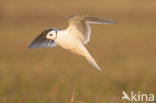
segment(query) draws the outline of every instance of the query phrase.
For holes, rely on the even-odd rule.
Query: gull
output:
[[[115,24],[116,22],[110,19],[106,18],[99,17],[93,16],[84,15],[80,14],[74,14],[67,17],[68,22],[68,26],[66,29],[62,30],[55,28],[50,28],[45,30],[39,35],[35,38],[29,46],[29,48],[33,48],[50,47],[60,46],[65,49],[70,51],[71,52],[84,57],[89,63],[100,71],[101,70],[100,68],[93,57],[90,54],[85,46],[90,40],[91,33],[91,29],[90,24]]]

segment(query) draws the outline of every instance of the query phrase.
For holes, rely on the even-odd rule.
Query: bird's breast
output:
[[[71,49],[77,48],[77,47],[81,42],[73,35],[65,33],[61,33],[63,34],[60,34],[56,40],[57,43],[63,48],[69,50],[73,50]]]

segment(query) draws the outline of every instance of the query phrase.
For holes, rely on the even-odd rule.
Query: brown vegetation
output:
[[[40,1],[36,0],[27,0],[23,1],[17,0],[3,0],[0,4],[0,46],[0,103],[69,103],[75,88],[80,88],[81,93],[79,94],[80,98],[78,100],[90,103],[102,103],[114,101],[120,101],[123,90],[128,91],[134,90],[135,91],[140,91],[146,93],[156,93],[156,38],[156,11],[155,0],[119,0],[115,1],[111,0],[99,0],[93,1],[85,0],[69,0],[65,1],[57,0]],[[74,13],[81,13],[95,16],[99,16],[111,18],[117,21],[118,24],[114,25],[92,25],[93,31],[91,39],[87,47],[92,55],[97,61],[103,72],[99,72],[81,57],[72,54],[59,47],[31,50],[27,48],[29,44],[34,38],[37,35],[43,30],[50,27],[58,27],[61,29],[66,27],[67,25],[65,18],[68,15]]]

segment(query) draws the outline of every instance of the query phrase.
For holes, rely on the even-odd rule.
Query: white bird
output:
[[[113,20],[105,18],[90,16],[77,14],[75,15],[71,15],[67,17],[69,26],[66,29],[62,30],[55,28],[50,28],[44,31],[38,36],[33,41],[29,46],[29,48],[33,48],[48,47],[54,47],[59,45],[60,46],[65,49],[82,56],[86,58],[90,64],[97,68],[99,70],[101,70],[99,66],[97,64],[95,60],[90,54],[84,45],[88,43],[90,39],[91,31],[90,24],[115,24],[115,22]]]

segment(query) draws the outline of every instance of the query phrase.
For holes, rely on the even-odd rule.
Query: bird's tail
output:
[[[87,61],[96,68],[100,71],[102,70],[100,68],[93,57],[89,54],[90,55],[86,57]]]
[[[94,58],[93,58],[85,47],[84,45],[82,48],[82,52],[80,54],[86,58],[89,63],[100,71],[101,71],[100,67],[99,67]]]

